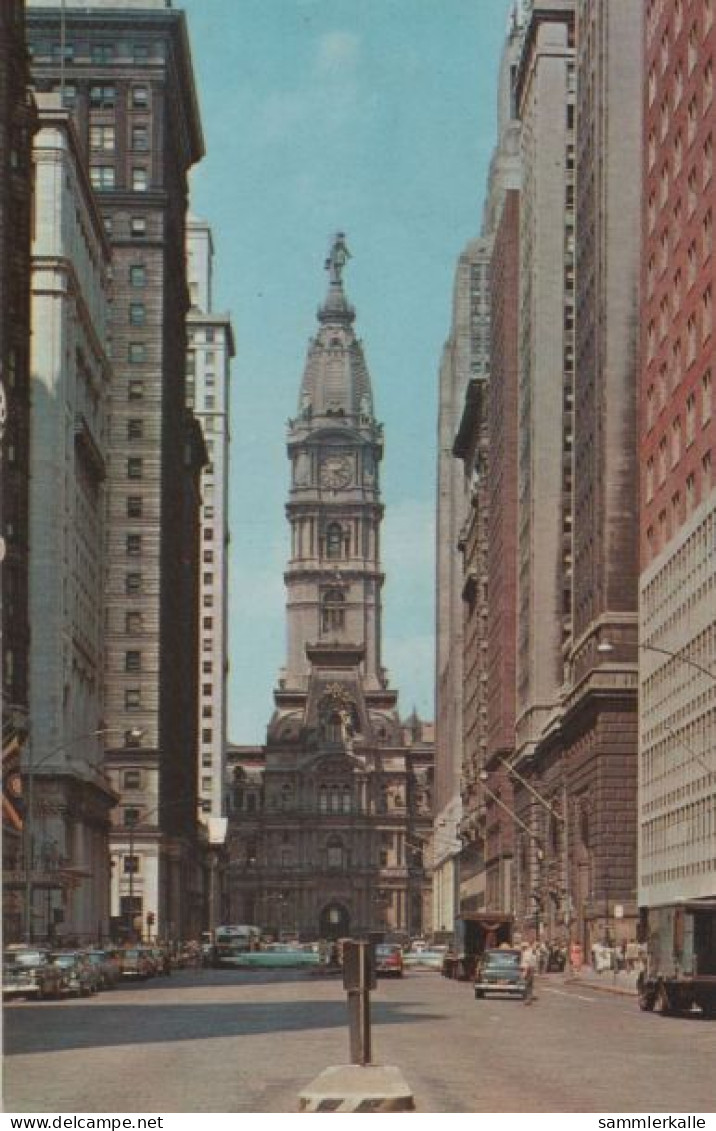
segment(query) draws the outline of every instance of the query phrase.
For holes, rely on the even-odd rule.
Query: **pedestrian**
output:
[[[532,1005],[534,998],[534,979],[535,973],[538,963],[538,956],[537,949],[533,946],[526,945],[523,949],[521,963],[525,984],[524,1005]]]

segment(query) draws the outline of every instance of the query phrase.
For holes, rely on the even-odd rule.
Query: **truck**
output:
[[[716,898],[679,901],[668,905],[640,909],[638,939],[646,947],[646,965],[639,975],[637,986],[639,1006],[643,1011],[655,1011],[664,1015],[690,1011],[696,1005],[706,1017],[716,1017]]]
[[[513,931],[513,915],[498,912],[464,912],[457,920],[456,927],[454,949],[447,953],[443,966],[443,975],[469,981],[474,977],[478,962],[485,950],[511,944]]]

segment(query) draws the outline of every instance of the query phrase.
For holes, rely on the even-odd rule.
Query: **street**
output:
[[[346,998],[339,978],[321,978],[302,972],[180,971],[170,979],[123,987],[91,999],[54,1003],[17,1002],[5,1007],[4,1105],[9,1112],[224,1112],[285,1113],[298,1111],[298,1094],[325,1066],[348,1061]],[[669,1018],[640,1013],[635,999],[566,983],[558,974],[538,979],[535,1004],[493,999],[475,1002],[470,984],[443,980],[437,972],[407,971],[403,979],[381,980],[372,996],[374,1062],[398,1066],[413,1089],[418,1112],[713,1112],[716,1024],[697,1017]]]

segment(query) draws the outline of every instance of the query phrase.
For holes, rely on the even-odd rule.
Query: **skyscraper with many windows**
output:
[[[120,799],[113,831],[113,913],[117,927],[134,932],[139,927],[180,936],[199,929],[202,911],[195,859],[198,629],[198,478],[205,454],[198,426],[185,407],[186,317],[189,306],[185,251],[188,169],[203,155],[203,143],[184,14],[164,0],[99,0],[48,5],[32,0],[28,7],[28,29],[37,88],[57,90],[72,112],[112,249],[113,285],[111,424],[108,440],[108,565],[105,580],[106,604],[105,720],[111,744],[105,757]]]
[[[228,314],[214,311],[212,289],[213,245],[210,227],[205,221],[190,216],[187,228],[187,248],[191,308],[188,314],[187,401],[202,428],[208,458],[201,475],[201,523],[199,636],[200,642],[199,735],[198,793],[200,814],[218,817],[224,813],[225,756],[227,740],[228,605],[230,388],[230,363],[235,351],[232,326]]]

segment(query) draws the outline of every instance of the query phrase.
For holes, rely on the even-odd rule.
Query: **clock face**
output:
[[[321,463],[320,470],[320,478],[322,486],[333,488],[339,488],[347,486],[352,480],[352,467],[350,459],[346,456],[338,455],[324,457]]]

